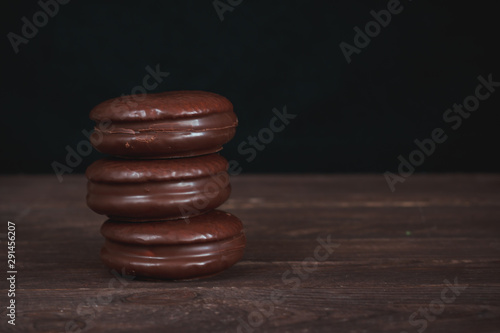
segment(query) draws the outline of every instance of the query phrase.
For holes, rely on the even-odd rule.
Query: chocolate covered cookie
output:
[[[231,102],[224,97],[214,93],[199,91],[173,91],[155,94],[132,95],[111,99],[96,106],[90,113],[90,118],[96,122],[92,143],[101,152],[123,158],[150,159],[195,156],[213,153],[221,150],[223,145],[233,138],[238,121],[233,109]]]
[[[101,232],[106,241],[101,251],[101,258],[107,266],[121,272],[131,275],[154,278],[167,279],[189,279],[210,276],[229,268],[242,258],[246,242],[241,221],[236,216],[217,210],[190,219],[188,224],[185,220],[140,223],[124,222],[109,220],[102,225]]]
[[[227,170],[228,166],[228,161],[218,154],[212,154],[203,156],[178,159],[150,160],[136,160],[102,159],[95,162],[87,168],[86,175],[88,179],[87,205],[97,213],[122,221],[152,221],[185,218],[201,214],[217,208],[227,200],[231,191]]]

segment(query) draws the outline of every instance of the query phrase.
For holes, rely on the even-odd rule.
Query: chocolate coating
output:
[[[220,211],[213,211],[190,219],[188,224],[185,220],[166,221],[162,222],[134,223],[109,220],[102,225],[101,232],[106,240],[101,252],[101,258],[106,265],[120,272],[124,270],[127,274],[146,277],[165,279],[189,279],[210,276],[218,273],[230,267],[242,258],[246,242],[241,221],[233,215]]]
[[[124,158],[151,159],[194,156],[212,153],[222,150],[222,146],[233,138],[238,121],[230,101],[220,95],[208,92],[198,91],[173,91],[163,93],[140,95],[132,95],[111,99],[96,106],[90,113],[90,118],[97,123],[91,141],[95,148],[104,153]]]
[[[158,222],[139,223],[108,220],[101,226],[101,234],[107,239],[116,242],[139,245],[172,245],[202,243],[217,241],[230,238],[242,232],[243,228],[242,222],[238,218],[231,214],[219,210],[215,210],[204,214],[190,218],[189,221],[183,220],[162,221]]]
[[[86,174],[88,179],[87,204],[95,213],[106,215],[113,219],[125,221],[152,221],[185,218],[198,215],[216,208],[227,200],[231,191],[227,170],[228,166],[227,160],[217,154],[179,159],[157,160],[131,160],[103,159],[95,162],[87,169]]]

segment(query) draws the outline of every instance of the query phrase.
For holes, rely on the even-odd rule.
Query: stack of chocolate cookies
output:
[[[167,279],[190,279],[214,275],[228,268],[242,258],[246,242],[241,221],[233,215],[216,209],[228,199],[231,191],[227,170],[229,162],[217,153],[234,135],[238,121],[229,100],[217,94],[199,91],[178,91],[154,94],[132,95],[108,100],[96,106],[90,113],[90,118],[97,123],[91,141],[96,149],[113,157],[95,161],[86,171],[88,182],[87,204],[93,210],[110,218],[102,225],[101,232],[106,241],[101,251],[101,258],[107,266],[125,274],[145,277]]]

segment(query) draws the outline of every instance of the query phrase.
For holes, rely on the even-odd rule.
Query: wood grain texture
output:
[[[17,313],[16,326],[7,325],[5,281],[0,298],[0,332],[65,332],[66,328],[90,332],[238,332],[273,332],[419,332],[500,332],[500,175],[464,174],[413,175],[392,194],[382,175],[245,175],[232,178],[233,192],[230,200],[220,208],[235,214],[244,222],[248,241],[246,254],[240,263],[219,275],[203,280],[175,282],[118,279],[99,261],[99,249],[103,242],[98,230],[104,219],[87,208],[85,203],[86,183],[83,175],[65,176],[63,184],[53,176],[0,176],[0,234],[7,233],[7,220],[14,221],[17,227]],[[427,308],[447,290],[447,281],[462,288],[453,301],[445,304],[427,319],[417,311]],[[318,237],[338,245],[327,258],[314,262],[303,260],[313,257],[318,246]],[[1,239],[1,261],[6,262],[5,240]],[[417,324],[408,320],[416,311]]]

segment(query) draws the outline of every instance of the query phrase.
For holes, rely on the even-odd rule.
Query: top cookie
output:
[[[163,93],[125,96],[112,99],[98,105],[90,112],[90,118],[96,122],[95,130],[91,138],[91,142],[97,150],[119,157],[152,159],[203,155],[219,151],[234,135],[238,121],[233,109],[231,102],[224,97],[214,93],[199,91],[174,91]]]
[[[216,113],[228,113],[233,112],[233,105],[228,99],[220,95],[214,93],[201,91],[171,91],[162,93],[138,95],[131,95],[110,99],[94,107],[90,114],[90,119],[98,122],[107,120],[116,121],[149,121],[201,116]]]

